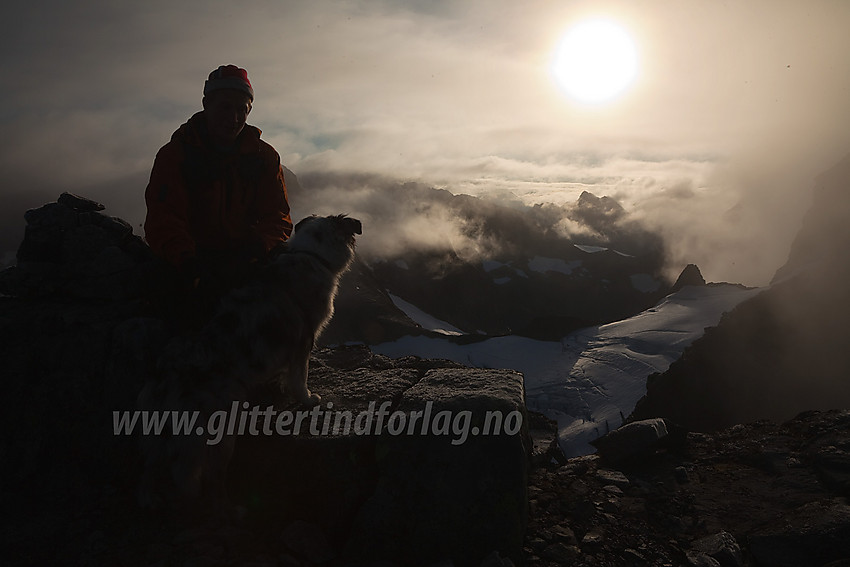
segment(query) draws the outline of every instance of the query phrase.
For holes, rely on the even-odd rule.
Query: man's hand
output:
[[[239,260],[247,264],[255,264],[267,260],[268,254],[265,243],[260,240],[256,240],[247,243],[240,247],[237,252],[237,256]]]

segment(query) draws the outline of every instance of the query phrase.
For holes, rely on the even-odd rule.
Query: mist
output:
[[[521,258],[526,260],[536,255],[558,255],[575,253],[574,244],[604,246],[628,255],[641,256],[652,265],[664,246],[660,237],[635,220],[613,199],[582,193],[575,202],[563,205],[547,204],[526,205],[516,198],[474,197],[413,182],[404,182],[374,175],[313,173],[289,179],[294,218],[314,214],[348,214],[363,221],[364,233],[358,240],[358,253],[368,261],[414,260],[424,254],[449,257],[472,263],[488,260],[508,261]]]
[[[804,214],[811,204],[816,175],[832,164],[793,163],[779,161],[762,163],[754,159],[746,163],[732,163],[714,168],[702,186],[688,178],[661,188],[634,203],[634,214],[648,229],[657,233],[664,239],[669,275],[689,263],[696,263],[709,281],[724,281],[754,286],[767,285],[778,268],[787,260],[792,241],[801,228]]]
[[[9,7],[14,26],[0,40],[3,61],[0,157],[0,255],[15,250],[22,236],[24,211],[69,191],[90,196],[137,228],[145,216],[143,194],[155,153],[200,105],[203,82],[210,70],[225,62],[247,67],[257,95],[249,120],[280,153],[283,163],[301,178],[366,176],[475,196],[523,212],[573,206],[584,191],[616,199],[632,221],[663,237],[669,273],[696,262],[707,279],[764,286],[784,259],[808,205],[815,176],[850,151],[849,73],[843,59],[850,48],[850,3],[831,0],[801,2],[762,0],[743,3],[594,1],[561,3],[488,1],[391,3],[380,0],[316,3],[288,2],[231,4],[189,1],[178,3],[154,1],[143,4],[34,2]],[[307,193],[292,196],[294,214],[349,211],[375,227],[373,248],[393,256],[403,245],[453,248],[466,255],[486,254],[494,244],[438,204],[387,203],[380,197],[388,183],[322,190],[326,198],[318,203]],[[565,98],[547,71],[554,50],[569,24],[595,13],[614,18],[630,31],[639,50],[640,72],[631,90],[608,105],[590,108]],[[588,228],[562,214],[557,229],[572,236]],[[229,22],[228,34],[210,33],[223,21]]]
[[[803,154],[789,156],[748,156],[746,160],[727,160],[722,163],[704,162],[698,177],[686,177],[660,182],[649,176],[635,180],[617,179],[609,184],[599,182],[566,184],[558,189],[560,204],[537,200],[539,192],[520,193],[482,188],[476,191],[475,218],[465,214],[450,185],[443,190],[420,182],[406,182],[378,175],[314,172],[298,175],[302,188],[292,195],[293,215],[348,213],[363,220],[366,231],[361,240],[361,252],[373,258],[398,258],[407,252],[448,250],[467,260],[496,257],[514,252],[532,232],[542,239],[549,235],[581,244],[593,244],[624,249],[645,249],[646,239],[656,237],[664,253],[664,274],[671,282],[688,263],[696,263],[708,281],[722,281],[754,286],[766,286],[786,260],[811,202],[817,175],[835,164],[823,159],[814,159]],[[595,218],[576,205],[585,190],[598,197],[610,197],[623,209],[611,218],[597,211]],[[486,231],[475,224],[487,221],[500,223],[500,231]]]

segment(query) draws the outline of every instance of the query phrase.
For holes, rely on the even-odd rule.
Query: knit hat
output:
[[[239,90],[249,95],[253,102],[254,96],[253,89],[247,75],[247,71],[234,65],[222,65],[210,73],[208,80],[204,83],[204,94],[205,96],[214,91],[224,89],[234,89]]]

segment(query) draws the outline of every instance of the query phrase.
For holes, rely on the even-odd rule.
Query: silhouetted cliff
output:
[[[835,167],[819,177],[813,195],[813,204],[793,245],[787,264],[777,272],[773,285],[758,296],[741,304],[724,316],[716,328],[708,329],[704,337],[694,342],[666,372],[649,377],[646,396],[637,404],[632,418],[666,417],[692,430],[707,431],[758,419],[785,420],[804,410],[850,407],[850,291],[850,264],[847,260],[850,234],[850,160],[850,155]]]

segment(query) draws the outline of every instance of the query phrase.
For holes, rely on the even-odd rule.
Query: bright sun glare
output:
[[[553,58],[551,72],[556,81],[568,96],[582,103],[597,104],[608,102],[624,91],[635,79],[638,69],[638,60],[635,45],[626,31],[619,25],[609,20],[601,19],[592,19],[577,23],[566,32]]]

